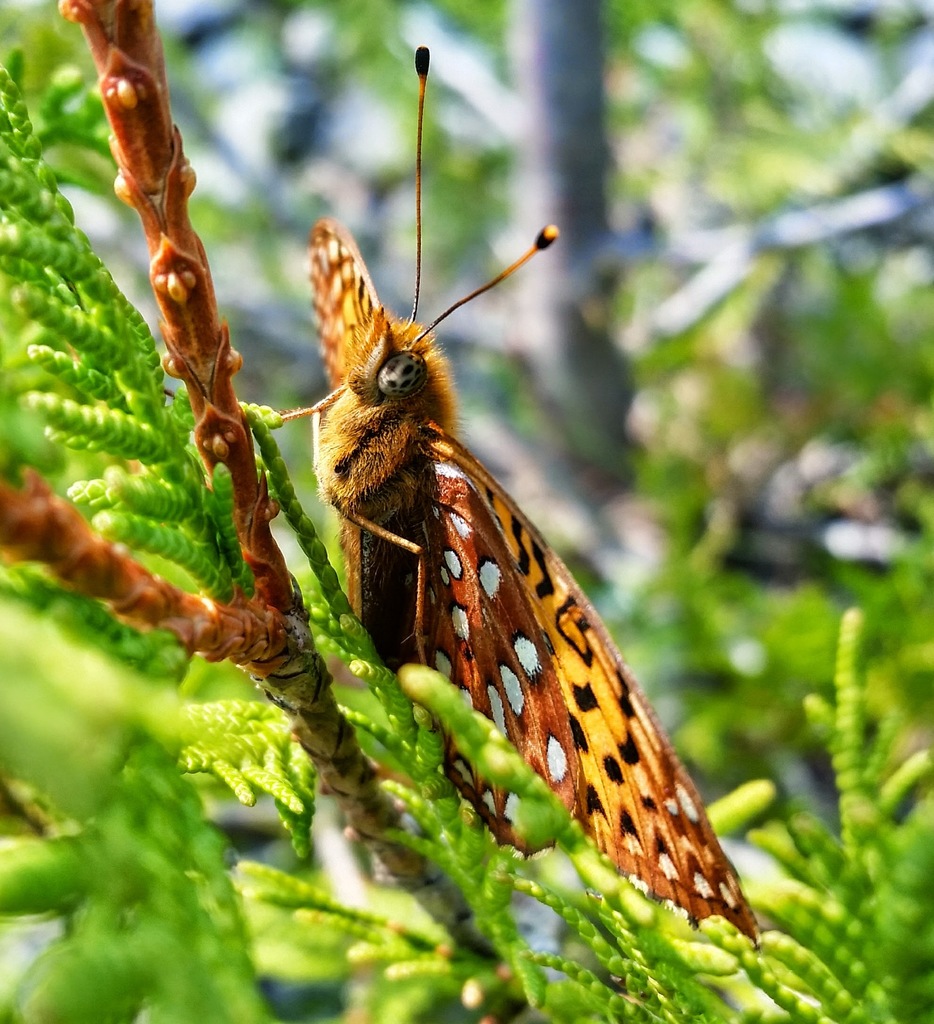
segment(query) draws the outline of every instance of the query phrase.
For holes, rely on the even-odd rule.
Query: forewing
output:
[[[358,249],[350,234],[336,221],[326,218],[318,221],[311,230],[309,241],[310,273],[322,355],[332,388],[338,387],[343,381],[347,366],[352,360],[352,348],[358,326],[369,320],[378,302],[377,293]]]
[[[758,931],[734,873],[708,821],[701,800],[623,658],[571,574],[505,492],[468,451],[448,437],[435,444],[436,502],[425,527],[429,609],[426,613],[426,658],[466,692],[473,706],[492,719],[552,788],[619,869],[646,887],[650,894],[683,908],[694,921],[719,913],[753,938]],[[510,795],[487,788],[450,750],[449,775],[503,841],[515,842],[509,814]]]

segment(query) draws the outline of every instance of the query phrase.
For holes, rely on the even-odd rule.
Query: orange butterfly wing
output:
[[[426,624],[428,661],[440,669],[452,664],[451,680],[469,691],[474,707],[491,717],[623,873],[641,881],[655,897],[672,901],[696,920],[719,913],[749,935],[757,935],[756,923],[704,811],[702,800],[662,730],[635,679],[592,606],[568,570],[513,501],[469,451],[450,437],[436,443],[439,517],[428,519],[426,557],[431,585],[440,588]],[[475,806],[501,841],[514,841],[509,820],[509,795],[488,791],[452,760],[447,774]]]
[[[422,528],[427,592],[422,626],[426,661],[460,687],[469,703],[488,718],[516,745],[528,762],[571,810],[577,806],[576,751],[571,725],[555,673],[554,648],[539,619],[534,601],[517,572],[515,559],[490,504],[463,462],[452,458],[452,442],[440,435],[436,447],[440,459],[430,466],[435,479],[430,511]],[[532,852],[512,828],[514,795],[488,787],[463,763],[453,744],[449,742],[447,771],[450,778],[486,821],[498,840]]]
[[[324,217],[313,226],[309,240],[310,269],[314,306],[320,338],[321,352],[332,388],[343,382],[347,366],[352,363],[354,339],[358,327],[368,322],[379,303],[376,291],[356,244],[348,232],[338,222]]]
[[[354,239],[341,224],[331,218],[322,218],[315,223],[309,235],[310,276],[322,357],[331,387],[336,388],[342,384],[348,367],[354,364],[354,351],[360,329],[366,327],[380,303],[374,285]],[[389,545],[376,543],[352,524],[344,521],[341,532],[341,542],[345,555],[350,600],[362,622],[373,631],[379,621],[378,610],[367,607],[373,592],[364,587],[362,565],[368,565],[367,577],[381,576],[386,579],[396,581],[405,573],[402,567],[406,560],[404,553]],[[386,595],[394,607],[407,598],[397,592]],[[387,629],[391,631],[394,624],[386,623]],[[379,638],[374,637],[380,650]]]

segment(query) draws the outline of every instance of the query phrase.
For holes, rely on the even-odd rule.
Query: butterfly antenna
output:
[[[559,237],[559,229],[554,225],[548,225],[540,231],[533,245],[518,259],[489,281],[454,303],[442,313],[427,327],[420,334],[416,340],[420,340],[432,331],[457,309],[499,284],[518,270],[536,254],[550,246]]]
[[[416,260],[414,301],[410,322],[415,322],[419,304],[422,252],[422,148],[424,108],[430,57],[429,48],[420,45],[415,51],[415,67],[419,82],[417,123],[416,162],[415,183],[416,218]]]

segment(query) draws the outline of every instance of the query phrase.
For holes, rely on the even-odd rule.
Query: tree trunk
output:
[[[627,441],[625,422],[633,392],[628,364],[614,344],[611,332],[612,295],[618,283],[618,270],[600,257],[609,234],[606,189],[610,160],[606,136],[602,30],[600,0],[516,0],[514,42],[517,85],[526,119],[518,176],[518,217],[530,234],[551,220],[562,230],[558,244],[536,264],[535,272],[522,276],[519,344],[526,349],[540,394],[557,419],[571,456],[625,478]]]

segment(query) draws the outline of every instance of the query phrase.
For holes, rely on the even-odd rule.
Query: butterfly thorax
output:
[[[322,497],[347,517],[363,517],[379,524],[394,516],[407,514],[425,501],[420,489],[426,478],[424,470],[431,442],[437,438],[437,427],[451,433],[456,419],[449,364],[420,325],[392,319],[381,306],[375,308],[371,317],[356,326],[352,344],[348,346],[346,375],[340,393],[328,408],[319,432],[316,466]]]

